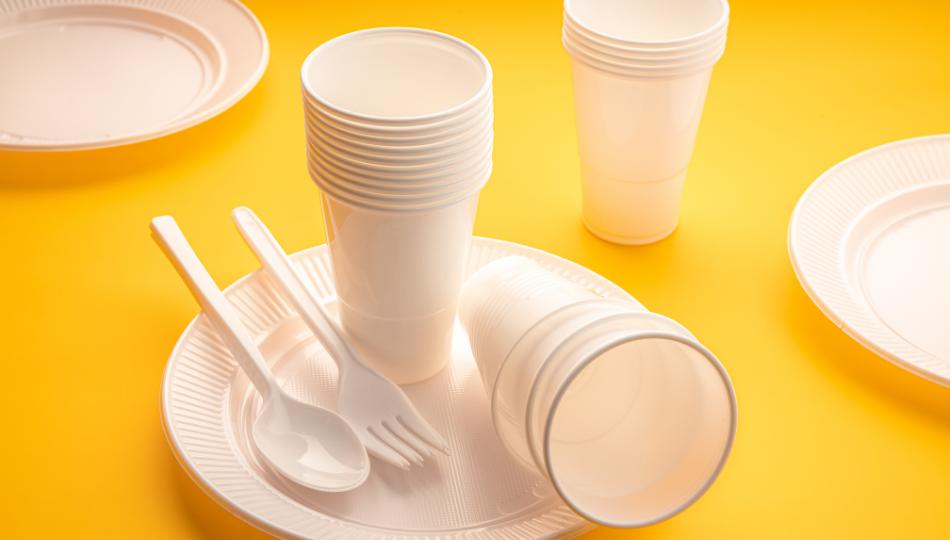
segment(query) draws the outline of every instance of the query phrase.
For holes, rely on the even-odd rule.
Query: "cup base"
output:
[[[599,239],[615,244],[632,246],[639,245],[646,245],[658,242],[670,236],[678,227],[678,223],[666,231],[661,233],[645,237],[632,237],[615,235],[603,232],[598,230],[585,220],[582,219],[583,224],[589,232]]]
[[[451,354],[456,313],[454,309],[448,309],[430,316],[418,318],[394,319],[379,318],[364,314],[351,308],[341,301],[340,306],[340,318],[341,324],[365,363],[397,384],[411,384],[425,380],[437,374],[446,366]]]
[[[633,181],[610,174],[605,174],[589,166],[582,171],[583,182],[582,219],[586,226],[595,236],[612,243],[624,245],[640,245],[656,242],[670,235],[678,226],[681,195],[686,175],[686,169],[672,176],[654,181]]]

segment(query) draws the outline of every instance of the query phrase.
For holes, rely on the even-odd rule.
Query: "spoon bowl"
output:
[[[370,470],[367,455],[360,440],[349,426],[336,414],[326,409],[301,402],[281,392],[280,398],[267,400],[253,426],[252,433],[255,445],[268,463],[282,474],[305,486],[328,492],[346,491],[354,488],[365,482]]]

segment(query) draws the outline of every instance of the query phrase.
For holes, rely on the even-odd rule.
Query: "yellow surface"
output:
[[[717,483],[697,504],[668,522],[641,531],[595,531],[590,538],[950,538],[950,393],[879,359],[846,337],[815,308],[795,281],[786,253],[786,223],[798,196],[823,170],[857,151],[893,140],[950,130],[950,3],[943,0],[734,1],[727,52],[714,74],[686,191],[680,229],[670,238],[649,247],[619,247],[594,239],[579,222],[578,168],[568,61],[559,43],[560,5],[555,1],[424,2],[420,1],[252,2],[268,32],[273,56],[262,83],[244,101],[217,119],[173,137],[125,148],[74,154],[0,155],[0,204],[4,388],[0,404],[3,538],[263,538],[205,497],[178,467],[162,436],[159,408],[160,382],[167,353],[198,308],[147,234],[150,216],[174,214],[221,285],[229,283],[257,266],[229,221],[230,208],[252,205],[291,250],[324,241],[317,191],[305,171],[298,69],[307,52],[331,36],[368,26],[417,25],[459,35],[484,51],[495,69],[496,138],[495,175],[483,194],[475,233],[539,247],[583,264],[624,286],[650,308],[681,321],[720,356],[731,374],[739,396],[740,422],[734,453]]]

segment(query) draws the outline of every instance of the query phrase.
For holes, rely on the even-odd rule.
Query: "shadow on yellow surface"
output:
[[[144,172],[181,167],[183,162],[206,160],[227,148],[243,131],[252,127],[265,108],[265,85],[263,80],[259,87],[231,109],[213,119],[172,135],[125,146],[70,152],[32,152],[0,151],[0,190],[19,189],[51,189],[94,183],[104,183],[139,176]]]
[[[803,290],[793,274],[789,271],[787,282],[787,317],[790,328],[809,358],[824,374],[861,386],[863,392],[872,393],[887,400],[891,406],[907,409],[934,422],[950,427],[950,390],[928,381],[878,356],[847,335],[820,311]]]

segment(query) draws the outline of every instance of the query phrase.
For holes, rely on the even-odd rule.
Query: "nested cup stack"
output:
[[[571,57],[580,155],[582,167],[583,219],[590,231],[605,240],[623,244],[642,244],[657,241],[669,235],[677,227],[681,195],[713,67],[724,52],[729,15],[727,0],[565,0],[561,42]]]
[[[678,322],[648,311],[633,300],[608,299],[523,257],[507,257],[488,263],[472,275],[463,289],[460,312],[484,386],[491,399],[492,424],[504,444],[520,463],[546,476],[567,504],[590,521],[613,527],[642,527],[668,518],[694,503],[715,480],[729,455],[735,434],[737,411],[732,381],[716,357]]]
[[[448,360],[459,292],[462,284],[479,192],[491,175],[493,138],[492,71],[485,57],[471,45],[446,34],[416,28],[379,28],[350,33],[326,42],[309,54],[302,69],[308,164],[311,177],[320,188],[342,324],[370,364],[397,383],[413,383],[438,373]]]

